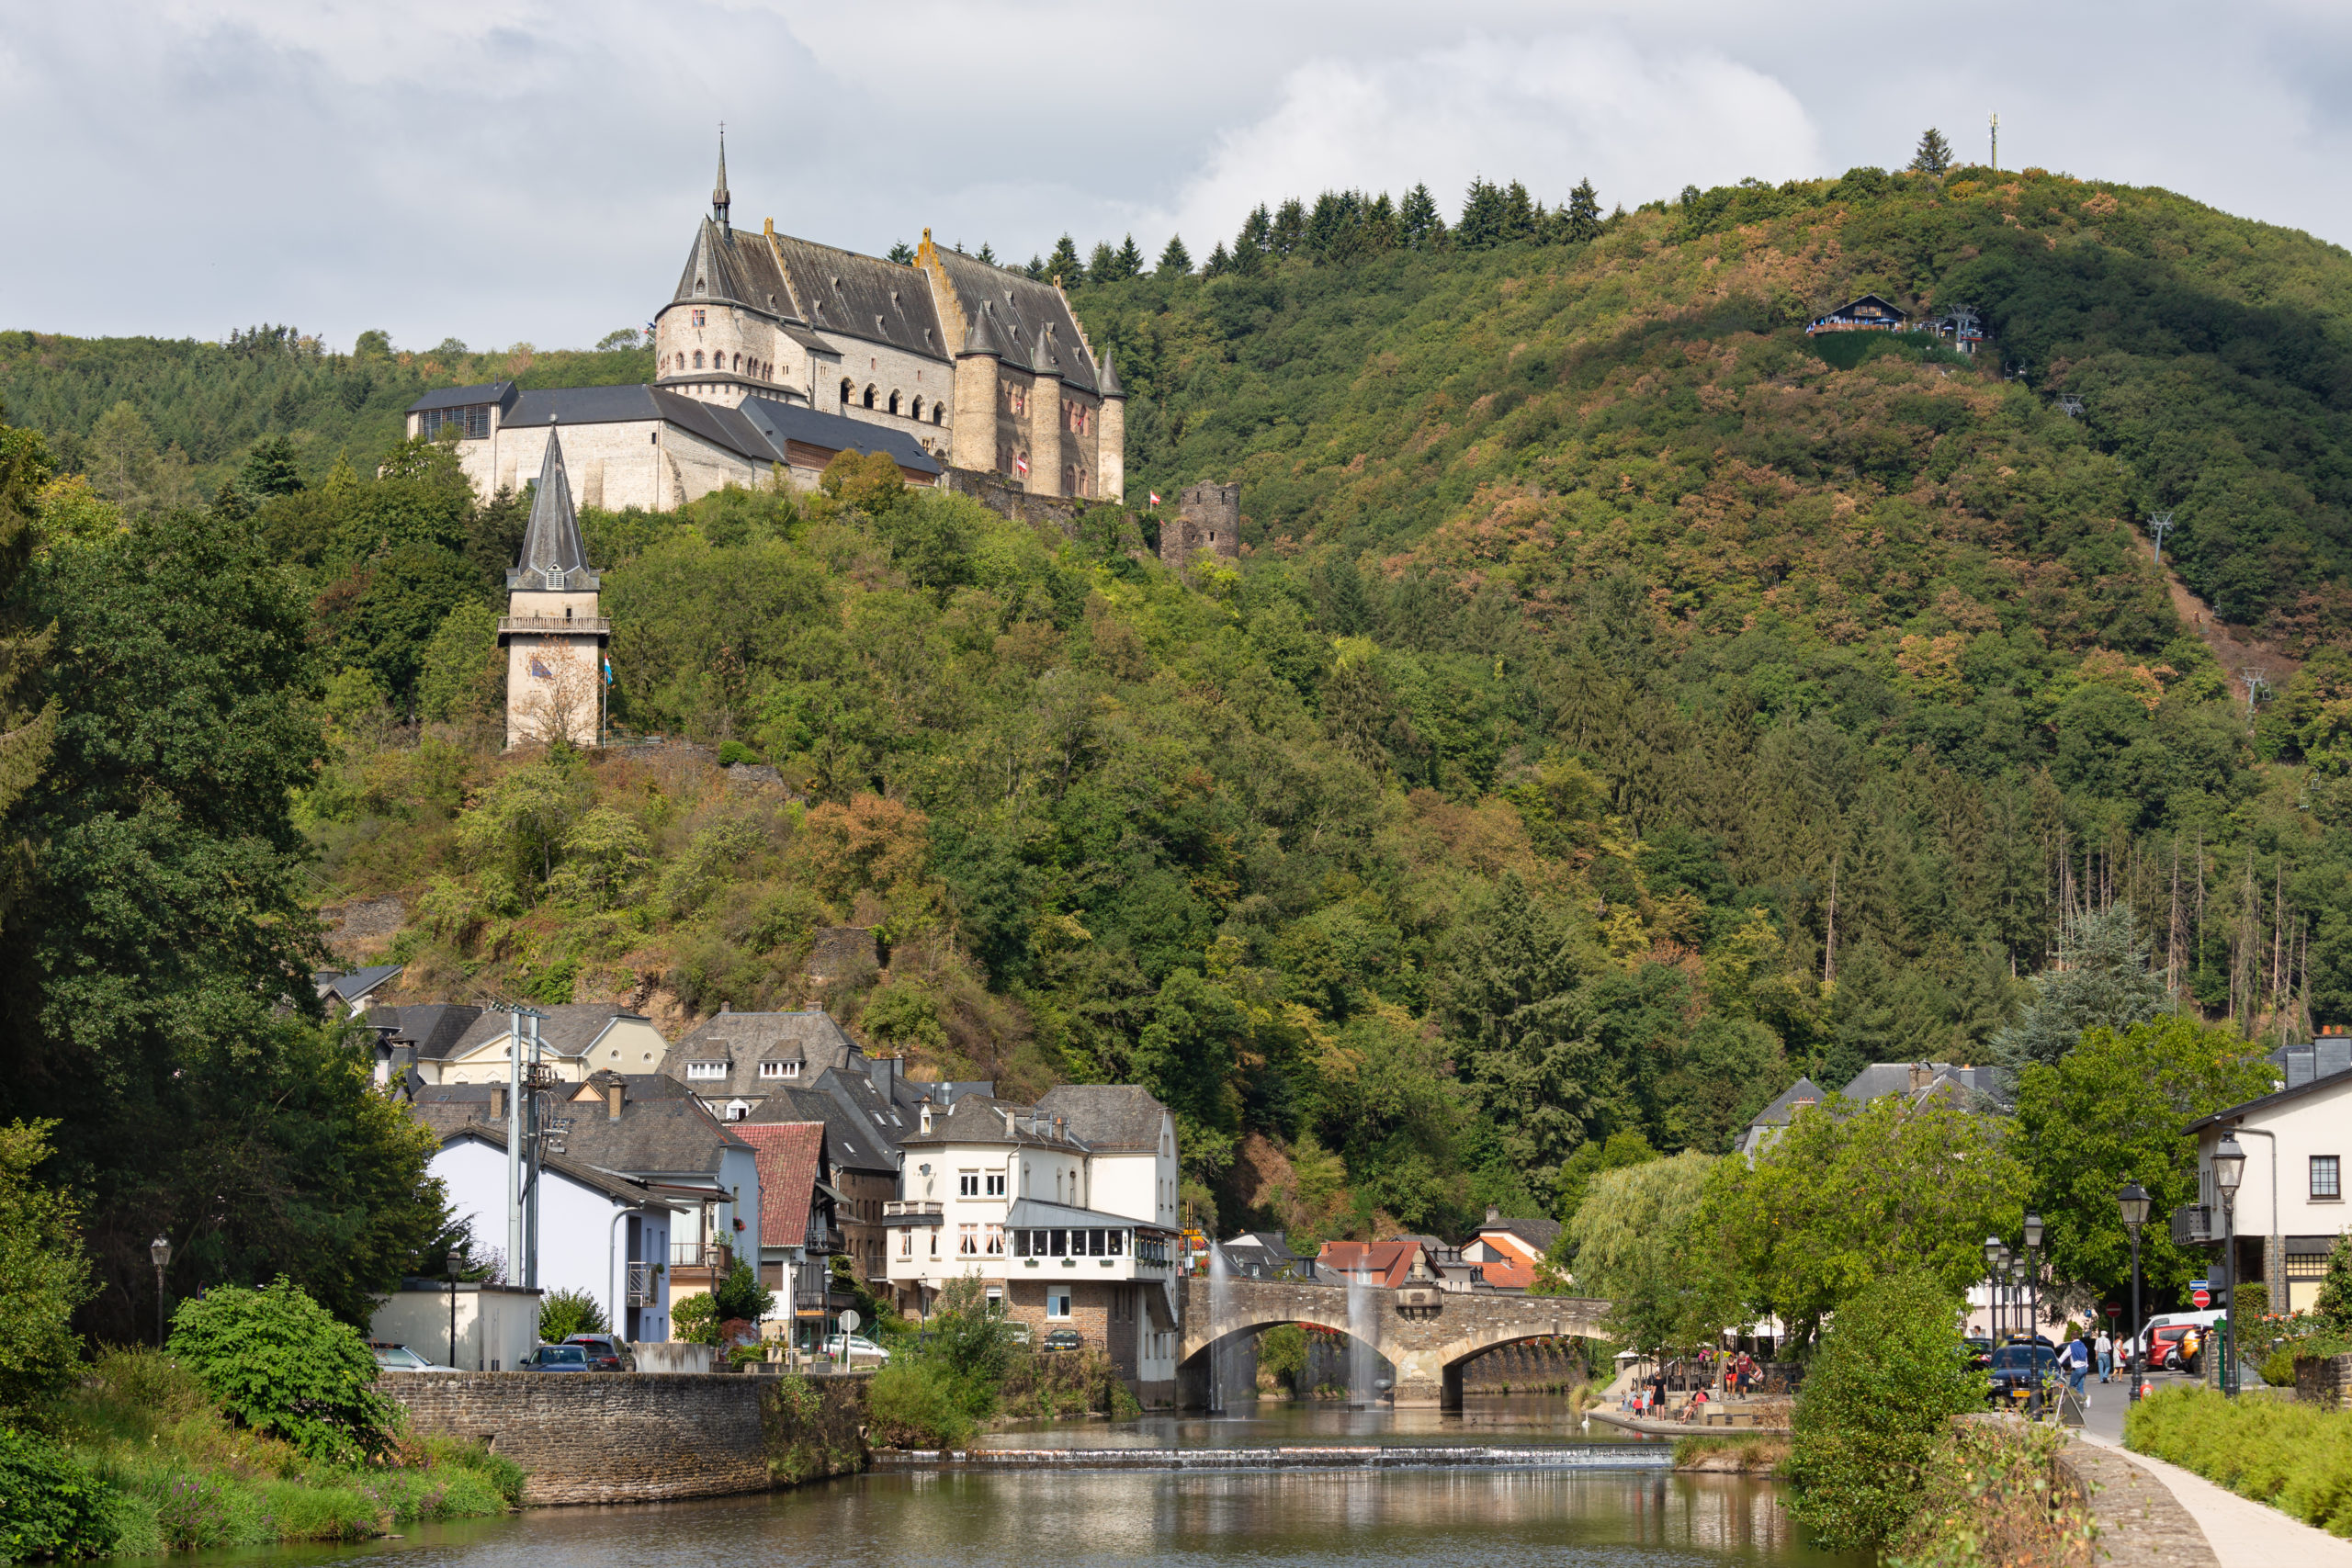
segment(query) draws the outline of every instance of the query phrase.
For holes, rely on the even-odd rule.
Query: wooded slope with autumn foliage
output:
[[[2149,190],[1963,170],[1697,192],[1571,234],[1336,245],[1304,212],[1291,251],[1250,245],[1246,265],[1082,283],[1072,299],[1132,389],[1130,506],[1091,508],[1070,538],[842,463],[814,497],[723,492],[672,515],[584,514],[614,631],[615,720],[778,770],[770,784],[672,747],[501,755],[495,569],[520,523],[516,502],[473,499],[430,446],[332,460],[289,436],[238,495],[181,525],[266,542],[287,602],[311,605],[312,641],[292,700],[324,724],[323,760],[294,802],[317,904],[397,896],[403,998],[643,998],[666,1018],[795,1004],[816,930],[876,926],[886,962],[826,998],[872,1046],[1025,1096],[1064,1078],[1147,1082],[1183,1117],[1193,1198],[1306,1240],[1391,1228],[1453,1233],[1491,1202],[1522,1213],[1570,1208],[1608,1145],[1719,1152],[1799,1072],[1835,1089],[1868,1061],[2046,1061],[2095,1021],[2041,973],[2114,975],[2123,1011],[2198,1010],[2263,1039],[2352,1010],[2352,664],[2335,650],[2352,385],[2342,375],[2352,262],[2337,250]],[[2180,615],[2130,524],[2165,508],[2186,580],[2299,671],[2255,704]],[[1248,554],[1181,578],[1157,564],[1147,489],[1240,479]],[[1982,361],[1892,337],[1815,347],[1801,322],[1865,289],[1919,310],[1973,303],[1996,335]],[[127,548],[104,491],[67,476],[40,488],[46,582],[80,551]],[[289,968],[310,960],[287,927],[267,938]]]

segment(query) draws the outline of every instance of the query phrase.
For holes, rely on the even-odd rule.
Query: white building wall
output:
[[[539,1196],[538,1289],[544,1292],[581,1291],[594,1296],[617,1333],[626,1328],[627,1229],[630,1207],[558,1171],[542,1169]],[[505,1196],[506,1151],[477,1139],[460,1138],[441,1147],[430,1164],[431,1173],[445,1182],[454,1218],[472,1221],[474,1236],[503,1248],[508,1233]],[[669,1255],[669,1216],[658,1208],[644,1217],[643,1257],[666,1262]],[[665,1307],[648,1307],[640,1318],[640,1338],[666,1339],[670,1333]],[[519,1281],[526,1272],[522,1259],[508,1259],[509,1278]]]
[[[2312,1156],[2335,1156],[2339,1193],[2352,1178],[2352,1077],[2340,1085],[2314,1091],[2245,1117],[2237,1129],[2239,1144],[2246,1156],[2232,1218],[2235,1235],[2242,1237],[2340,1235],[2352,1226],[2345,1198],[2315,1198],[2311,1194]],[[2213,1183],[2211,1158],[2222,1134],[2216,1128],[2199,1134],[2199,1202],[2211,1207],[2216,1230],[2222,1223],[2220,1195]],[[2316,1297],[2320,1280],[2292,1280],[2290,1306],[2306,1310]],[[2169,1215],[2151,1215],[2151,1224],[2167,1224]]]
[[[465,1371],[513,1371],[536,1348],[542,1292],[517,1288],[460,1284],[456,1292],[454,1354],[451,1343],[452,1293],[442,1289],[399,1292],[382,1301],[370,1318],[370,1339],[404,1345],[429,1360]]]

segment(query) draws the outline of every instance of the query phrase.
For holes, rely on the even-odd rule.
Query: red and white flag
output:
[[[1029,472],[1029,465],[1025,457],[1016,454],[1015,462],[1017,471],[1020,475],[1026,476]]]
[[[1155,507],[1161,503],[1161,498],[1155,492],[1148,492],[1149,504]]]

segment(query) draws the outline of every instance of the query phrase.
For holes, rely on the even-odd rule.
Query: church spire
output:
[[[717,176],[712,197],[713,217],[723,228],[732,231],[729,218],[730,198],[727,182],[723,121],[720,127],[719,149]]]
[[[530,592],[594,591],[598,585],[597,575],[588,568],[557,433],[551,424],[542,467],[516,567],[507,573],[509,590]]]

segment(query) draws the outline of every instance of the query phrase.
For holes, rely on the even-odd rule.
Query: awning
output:
[[[814,1181],[815,1190],[831,1198],[839,1204],[849,1204],[854,1201],[849,1196],[832,1186],[821,1180]]]

